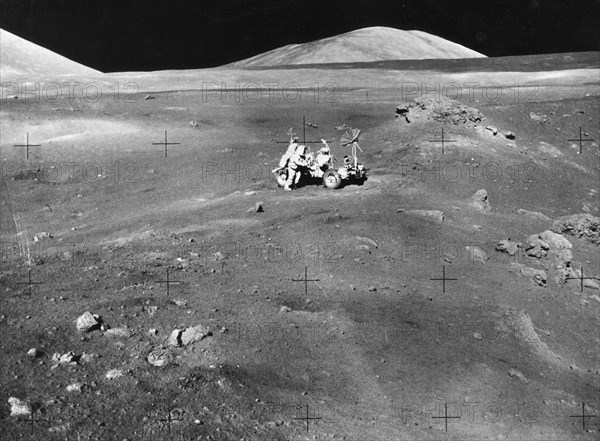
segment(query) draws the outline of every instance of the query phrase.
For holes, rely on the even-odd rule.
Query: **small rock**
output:
[[[155,97],[151,95],[146,95],[144,98],[144,100],[150,100],[155,99]]]
[[[64,423],[66,424],[62,424],[50,427],[48,430],[49,433],[64,433],[68,432],[71,426],[70,423]]]
[[[478,332],[474,332],[476,333],[473,333],[473,337],[477,340],[482,340],[483,338],[482,334]]]
[[[187,301],[182,299],[174,299],[170,301],[176,305],[176,306],[183,307],[187,306]]]
[[[123,375],[123,371],[119,369],[111,369],[113,370],[109,370],[105,375],[106,378],[110,380],[122,377]]]
[[[70,384],[66,387],[66,391],[69,392],[75,392],[82,393],[83,383],[78,382]]]
[[[157,312],[158,308],[156,305],[153,305],[149,306],[144,306],[143,309],[148,315],[152,317]]]
[[[85,352],[83,352],[79,359],[79,362],[83,364],[88,364],[92,362],[98,358],[99,356],[96,354],[88,354]]]
[[[538,218],[541,220],[550,220],[550,218],[542,213],[541,212],[525,210],[526,209],[517,209],[517,214]]]
[[[53,237],[50,233],[46,232],[42,232],[35,234],[33,240],[34,238],[34,243],[40,242],[41,241],[45,239],[53,238]]]
[[[545,271],[532,268],[519,263],[511,262],[511,266],[516,266],[518,269],[520,274],[526,277],[531,277],[534,282],[538,285],[544,287],[546,286],[547,279],[547,275]]]
[[[78,357],[76,357],[74,352],[72,351],[68,351],[70,352],[64,354],[54,353],[52,358],[52,362],[55,364],[64,364],[75,363],[78,361]]]
[[[15,397],[9,397],[8,402],[11,407],[11,417],[28,416],[32,414],[32,409],[30,404]]]
[[[496,251],[508,253],[510,256],[514,256],[518,251],[518,250],[523,244],[519,242],[515,242],[508,240],[502,240],[497,243],[496,248],[495,246]]]
[[[436,210],[410,210],[408,213],[414,214],[420,216],[428,218],[435,220],[439,222],[443,222],[444,218],[444,215],[442,211]]]
[[[491,132],[494,136],[497,135],[498,131],[498,129],[496,127],[492,126],[487,126],[486,129],[487,130]]]
[[[476,261],[485,264],[488,259],[488,257],[484,250],[478,247],[474,246],[466,246],[465,248],[469,253],[469,259],[472,261]]]
[[[152,336],[154,336],[158,335],[158,330],[154,328],[150,328],[152,329],[149,329],[148,334]]]
[[[528,381],[523,374],[519,371],[513,368],[512,368],[508,371],[508,375],[511,377],[513,377],[515,376],[525,383],[528,383]]]
[[[192,122],[191,120],[188,124],[193,127],[198,127],[198,123],[197,122],[192,120]]]
[[[279,311],[279,313],[287,313],[292,311],[292,308],[291,308],[287,306],[282,306]]]
[[[367,237],[357,236],[354,237],[359,241],[363,242],[375,248],[378,248],[378,245],[376,241]]]
[[[258,212],[256,213],[264,212],[264,207],[263,209],[264,202],[260,201],[259,202],[255,202],[257,203],[251,208],[246,211],[249,212]]]
[[[516,138],[515,134],[513,132],[509,131],[505,132],[502,134],[504,135],[506,139],[508,139],[512,140]]]
[[[177,347],[181,346],[181,342],[180,337],[181,339],[182,330],[178,329],[174,329],[169,336],[167,340],[167,344],[170,346],[174,346]]]
[[[112,328],[114,329],[109,329],[105,331],[103,335],[109,337],[122,337],[126,338],[131,337],[131,333],[128,329],[124,328]]]
[[[370,254],[370,250],[369,246],[364,244],[361,244],[356,247],[356,250],[361,251],[362,251],[366,252]]]
[[[599,288],[600,290],[600,285],[597,279],[584,279],[583,284],[583,286],[589,288],[598,290]]]
[[[85,313],[76,319],[76,326],[79,331],[84,332],[90,332],[100,328],[102,321],[98,315],[93,315],[87,310]]]
[[[547,115],[542,114],[534,112],[530,112],[529,115],[529,119],[536,122],[543,123],[547,121]]]
[[[27,353],[28,356],[34,358],[36,358],[40,356],[40,352],[35,348],[31,348]]]
[[[368,289],[369,292],[373,292],[377,291],[377,288],[373,286],[369,286]]]
[[[158,348],[150,352],[146,358],[147,362],[152,365],[158,367],[163,367],[169,364],[171,360],[171,356],[168,351],[162,348]]]

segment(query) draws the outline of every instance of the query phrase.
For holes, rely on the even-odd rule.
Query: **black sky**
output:
[[[0,27],[88,66],[104,71],[149,70],[212,67],[243,59],[286,44],[310,41],[369,26],[388,26],[404,29],[417,29],[443,37],[490,56],[499,56],[600,50],[600,0],[345,0],[198,0],[194,1],[106,0],[1,0]]]

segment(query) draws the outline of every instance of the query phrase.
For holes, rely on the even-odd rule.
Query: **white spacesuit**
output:
[[[325,171],[327,164],[330,162],[331,158],[330,150],[327,144],[325,144],[325,146],[320,149],[318,153],[316,158],[316,162],[319,168],[323,171]]]
[[[298,147],[298,138],[294,137],[290,143],[287,150],[284,154],[280,160],[279,165],[279,167],[286,167],[288,164],[289,159],[293,156]]]
[[[307,152],[307,147],[303,145],[298,145],[294,153],[289,159],[287,163],[288,170],[287,171],[287,180],[284,186],[284,190],[288,191],[292,190],[292,187],[296,185],[300,179],[301,173],[303,167],[308,167],[309,163],[306,156]]]

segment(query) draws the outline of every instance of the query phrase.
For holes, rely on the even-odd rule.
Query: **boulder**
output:
[[[469,205],[475,208],[480,211],[487,212],[491,211],[491,205],[489,201],[489,197],[487,191],[484,189],[480,189],[472,196],[470,200]]]
[[[546,257],[550,248],[548,244],[539,238],[537,234],[530,236],[526,241],[525,250],[525,254],[531,257],[539,258]]]
[[[420,119],[436,121],[442,123],[476,125],[485,120],[485,116],[476,108],[469,107],[458,101],[443,97],[436,99],[425,98],[415,98],[413,102],[406,102],[401,104],[396,108],[395,115],[398,118],[402,118],[409,122]]]
[[[180,339],[183,346],[193,343],[197,341],[201,340],[207,336],[212,335],[208,328],[201,325],[196,325],[198,326],[190,327],[186,328],[182,333]]]
[[[540,239],[549,245],[551,250],[571,249],[572,245],[563,235],[547,230],[538,235]]]

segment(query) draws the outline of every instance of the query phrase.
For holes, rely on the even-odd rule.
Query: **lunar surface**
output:
[[[599,53],[577,53],[491,58],[423,32],[369,28],[312,43],[289,46],[220,68],[178,71],[100,73],[3,31],[1,37],[1,222],[0,373],[0,440],[595,440],[600,427],[599,378],[600,247],[599,190]],[[315,153],[326,139],[337,168],[352,149],[339,141],[353,128],[360,129],[358,159],[368,170],[368,180],[331,190],[316,181],[287,192],[278,186],[273,175],[293,133]]]

